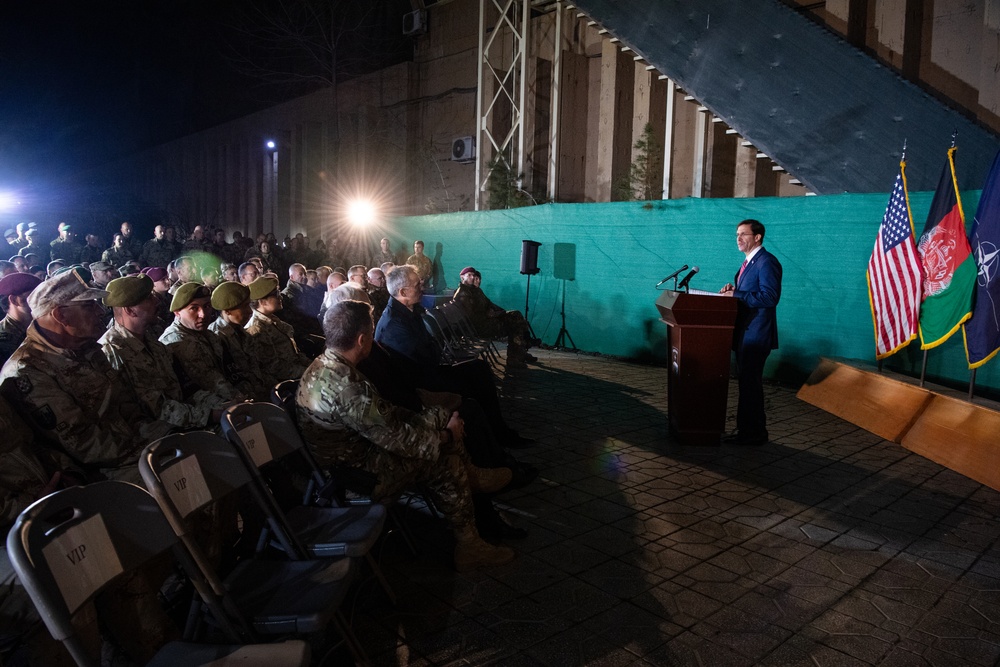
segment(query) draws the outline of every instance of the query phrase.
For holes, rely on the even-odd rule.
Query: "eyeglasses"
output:
[[[737,233],[736,236],[737,238],[746,237],[752,237],[755,235],[752,233]]]

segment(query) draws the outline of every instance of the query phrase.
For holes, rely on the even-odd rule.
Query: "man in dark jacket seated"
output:
[[[485,412],[495,435],[504,446],[513,448],[529,446],[535,441],[522,437],[509,427],[503,417],[492,374],[487,364],[478,358],[449,366],[441,364],[441,350],[425,328],[422,318],[424,310],[420,303],[422,295],[422,283],[415,268],[409,264],[393,267],[386,278],[390,299],[376,327],[375,339],[393,354],[401,355],[417,365],[421,372],[416,385],[426,390],[450,392],[475,399]]]

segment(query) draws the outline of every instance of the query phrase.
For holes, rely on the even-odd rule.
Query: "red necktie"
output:
[[[738,286],[740,279],[747,265],[747,260],[744,260],[738,273],[736,281]]]

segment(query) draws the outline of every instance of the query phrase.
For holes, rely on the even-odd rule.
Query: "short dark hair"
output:
[[[746,219],[738,223],[737,227],[745,225],[751,225],[751,233],[756,236],[758,234],[761,238],[762,243],[765,235],[765,226],[759,221],[755,219]]]
[[[327,348],[337,351],[346,351],[352,348],[356,339],[362,332],[373,330],[374,326],[372,313],[373,309],[371,305],[360,301],[346,300],[331,304],[324,314],[323,327]]]

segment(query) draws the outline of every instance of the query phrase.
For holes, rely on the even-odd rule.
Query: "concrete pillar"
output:
[[[611,201],[613,185],[626,175],[630,166],[634,89],[634,63],[631,53],[622,53],[618,44],[606,40],[602,46],[601,79],[597,157],[597,171],[598,201]]]
[[[583,112],[588,109],[589,83],[589,60],[585,55],[564,51],[562,55],[562,70],[560,79],[561,97],[559,127],[557,182],[556,200],[561,201],[586,201],[587,156],[588,144],[588,117],[594,115]]]

